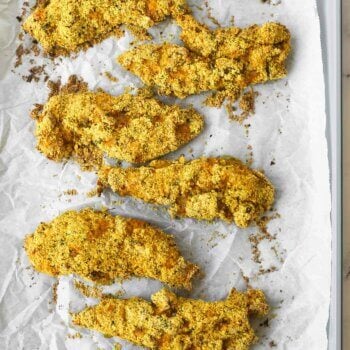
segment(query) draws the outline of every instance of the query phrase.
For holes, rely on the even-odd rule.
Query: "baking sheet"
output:
[[[233,15],[237,26],[241,26],[275,20],[287,25],[293,35],[293,53],[289,62],[290,73],[287,79],[256,87],[259,93],[255,114],[246,122],[250,124],[248,135],[245,127],[229,120],[226,110],[202,107],[203,96],[175,102],[185,105],[192,103],[205,117],[207,126],[205,132],[195,141],[170,157],[184,154],[188,157],[230,155],[243,159],[249,159],[253,150],[253,167],[264,170],[277,188],[275,211],[281,216],[269,222],[268,231],[277,237],[273,241],[263,240],[260,245],[262,264],[254,262],[249,236],[258,232],[256,227],[243,230],[220,222],[208,224],[191,220],[171,220],[165,212],[129,199],[121,199],[109,192],[100,198],[88,198],[85,194],[95,186],[95,174],[83,172],[73,163],[59,164],[48,161],[35,150],[35,140],[32,133],[34,124],[28,116],[33,104],[45,101],[48,91],[43,81],[27,83],[20,77],[28,72],[30,56],[24,58],[24,63],[13,71],[14,52],[19,42],[15,39],[20,26],[14,17],[21,13],[22,4],[16,1],[0,2],[0,80],[0,136],[0,257],[0,343],[3,349],[111,349],[117,339],[107,339],[97,333],[75,328],[70,324],[68,310],[75,311],[96,300],[83,298],[73,287],[72,277],[60,278],[57,290],[57,302],[53,303],[52,290],[54,279],[35,273],[30,267],[22,248],[23,236],[34,230],[40,221],[49,220],[65,210],[90,205],[97,207],[109,206],[112,213],[136,217],[148,220],[174,235],[185,256],[201,266],[206,276],[197,281],[190,296],[213,300],[225,297],[231,288],[246,289],[246,282],[242,276],[248,277],[250,285],[264,290],[273,309],[268,322],[264,319],[254,323],[261,341],[253,349],[265,349],[276,345],[276,349],[327,349],[327,325],[330,295],[331,249],[329,174],[325,133],[325,100],[319,23],[315,1],[300,0],[264,3],[258,0],[211,0],[212,15],[223,25],[229,25]],[[60,77],[63,82],[72,74],[80,74],[89,84],[90,89],[102,88],[113,94],[119,94],[128,86],[141,87],[139,80],[122,70],[115,62],[115,57],[128,48],[133,38],[128,34],[120,40],[109,39],[75,58],[52,61],[35,57],[36,65],[46,64],[45,69],[51,79]],[[123,297],[138,295],[147,297],[162,286],[158,282],[146,280],[132,280],[106,288],[106,292],[124,291]],[[151,30],[159,42],[159,31],[169,38],[179,33],[177,27],[166,23]],[[207,18],[207,10],[201,1],[189,1],[198,19],[212,25]],[[119,78],[119,83],[113,83],[104,76],[106,70]],[[69,197],[64,191],[76,188],[78,195]],[[118,340],[127,350],[138,348]],[[267,274],[261,270],[276,270]],[[78,331],[82,338],[74,337]]]

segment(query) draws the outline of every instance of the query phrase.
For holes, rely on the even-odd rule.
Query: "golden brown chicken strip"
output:
[[[108,157],[135,163],[142,163],[176,150],[193,139],[202,131],[204,123],[203,118],[193,108],[183,109],[175,105],[166,105],[143,92],[136,96],[126,93],[120,96],[112,96],[103,92],[79,92],[77,93],[61,93],[50,98],[41,111],[34,110],[33,117],[37,120],[35,133],[38,141],[37,148],[50,159],[60,161],[73,157],[85,168],[90,169],[99,167],[102,161],[104,152]]]
[[[141,78],[146,85],[157,88],[161,94],[172,95],[181,98],[207,91],[216,91],[216,94],[207,102],[213,105],[220,105],[226,97],[236,100],[245,88],[251,85],[265,82],[285,77],[287,73],[285,65],[290,49],[290,34],[286,27],[278,23],[267,23],[261,26],[254,25],[245,29],[241,29],[236,27],[222,28],[212,31],[205,26],[199,23],[190,15],[176,16],[176,20],[183,30],[181,37],[186,47],[168,43],[160,44],[148,44],[142,45],[119,56],[118,61],[123,67]]]
[[[163,289],[151,296],[151,302],[138,298],[125,299],[105,298],[96,306],[88,308],[77,314],[73,315],[73,324],[96,330],[108,336],[117,336],[150,349],[171,350],[223,350],[227,349],[238,350],[248,350],[251,344],[255,343],[257,339],[249,321],[249,316],[254,315],[261,317],[266,315],[269,309],[262,291],[258,290],[249,290],[244,294],[233,289],[226,300],[210,302],[179,297],[167,290]]]
[[[39,1],[38,5],[24,23],[23,28],[40,43],[46,52],[53,55],[69,54],[89,47],[113,35],[121,37],[122,33],[119,28],[123,24],[140,36],[147,37],[146,30],[156,24],[162,21],[167,17],[173,15],[178,15],[187,11],[186,0],[47,0],[45,1]]]
[[[69,211],[64,213],[48,223],[41,223],[32,235],[25,237],[25,249],[30,260],[36,270],[52,276],[75,274],[94,282],[107,284],[111,283],[116,279],[126,279],[133,276],[153,278],[173,286],[189,289],[191,288],[191,280],[198,271],[198,267],[187,261],[181,256],[172,236],[166,234],[160,230],[142,221],[111,215],[106,212],[96,211],[88,208],[81,211]]]
[[[237,159],[231,158],[203,158],[187,161],[182,157],[178,160],[173,162],[161,160],[151,162],[149,166],[137,168],[102,167],[99,173],[100,182],[104,186],[110,186],[113,191],[123,196],[132,196],[150,203],[160,204],[170,207],[170,212],[174,216],[208,220],[221,219],[230,222],[235,222],[238,227],[246,227],[254,220],[258,219],[265,211],[270,209],[274,200],[274,188],[267,178],[261,173],[250,169]]]

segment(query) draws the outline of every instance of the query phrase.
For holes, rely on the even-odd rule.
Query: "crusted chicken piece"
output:
[[[117,36],[121,36],[122,32],[119,27],[124,24],[137,35],[142,38],[148,38],[147,29],[167,18],[169,16],[176,16],[187,12],[186,0],[46,0],[41,1],[24,23],[23,28],[40,43],[45,51],[50,54],[55,55],[67,54],[87,48],[113,35]]]
[[[124,196],[132,196],[148,202],[169,206],[171,214],[175,216],[209,220],[218,218],[230,222],[235,222],[237,226],[244,228],[248,226],[252,221],[257,219],[267,210],[271,208],[274,200],[274,188],[267,178],[261,173],[250,169],[237,159],[231,158],[203,158],[187,161],[182,157],[178,160],[173,162],[162,160],[151,162],[149,166],[137,168],[126,168],[103,166],[99,173],[100,182],[102,186],[109,186],[118,194]]]
[[[105,298],[96,306],[87,308],[78,314],[73,315],[73,324],[96,330],[108,336],[117,336],[150,349],[171,350],[179,349],[188,350],[208,350],[217,349],[248,350],[251,344],[255,343],[257,339],[249,321],[249,316],[254,314],[260,317],[265,316],[269,309],[262,291],[258,290],[249,290],[243,294],[233,289],[226,300],[210,302],[179,297],[165,289],[163,289],[151,296],[151,302],[138,298],[125,299]]]
[[[149,86],[156,87],[162,94],[175,96],[181,98],[207,91],[216,91],[215,95],[208,100],[209,104],[220,105],[226,97],[234,101],[239,97],[244,89],[250,85],[261,83],[285,77],[287,73],[285,65],[290,49],[290,34],[286,27],[278,23],[267,23],[261,26],[254,25],[245,29],[235,27],[221,28],[211,31],[205,26],[199,23],[190,14],[176,16],[176,20],[183,30],[181,37],[186,47],[168,43],[142,45],[119,56],[118,61],[123,67],[141,78],[143,82]]]
[[[25,240],[25,249],[30,260],[36,270],[52,276],[67,275],[72,273],[92,281],[103,284],[110,284],[116,279],[126,279],[133,276],[153,278],[173,286],[189,289],[191,288],[191,280],[198,271],[198,267],[187,261],[181,256],[172,236],[166,234],[157,228],[138,220],[111,215],[106,212],[95,211],[89,208],[81,211],[68,211],[48,223],[41,223],[33,234],[27,236]]]
[[[135,163],[142,163],[176,150],[197,136],[202,130],[204,123],[203,118],[193,108],[183,109],[175,105],[166,105],[144,92],[136,96],[126,93],[120,96],[112,96],[103,92],[79,92],[70,94],[62,93],[50,98],[41,111],[34,110],[33,117],[37,120],[35,133],[38,141],[37,148],[50,159],[60,161],[73,157],[86,169],[98,168],[102,162],[104,153],[110,157]]]

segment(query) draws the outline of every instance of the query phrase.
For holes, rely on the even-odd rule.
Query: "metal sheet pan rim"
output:
[[[327,127],[326,134],[328,142],[329,163],[330,171],[330,182],[332,198],[332,209],[331,213],[332,231],[332,271],[331,298],[328,328],[328,350],[337,350],[342,348],[342,310],[341,306],[342,302],[342,133],[341,80],[342,76],[341,71],[341,33],[342,23],[341,0],[317,0],[321,27],[321,36],[324,65],[326,96]]]

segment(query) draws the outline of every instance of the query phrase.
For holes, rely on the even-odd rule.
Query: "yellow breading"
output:
[[[274,188],[267,178],[261,173],[250,169],[237,159],[231,158],[203,158],[187,161],[182,157],[178,160],[173,162],[162,160],[151,162],[149,166],[137,168],[126,168],[103,166],[99,173],[100,182],[104,186],[109,186],[118,194],[124,196],[132,196],[148,202],[169,206],[171,212],[174,216],[208,220],[213,220],[217,218],[230,222],[234,222],[240,227],[245,228],[254,220],[258,219],[265,211],[270,209],[274,201]]]
[[[68,211],[48,223],[41,223],[33,234],[27,236],[25,240],[25,249],[30,260],[36,270],[52,276],[75,274],[92,281],[103,284],[110,284],[116,279],[126,279],[133,276],[153,278],[173,286],[189,289],[191,288],[191,280],[198,271],[198,267],[184,259],[181,255],[172,236],[142,221],[111,215],[106,212],[95,211],[89,208],[81,211]]]
[[[163,289],[151,296],[151,302],[138,298],[125,299],[105,298],[96,306],[87,308],[78,314],[73,315],[73,324],[96,330],[108,336],[117,336],[150,349],[169,350],[248,350],[257,339],[249,321],[249,316],[254,315],[261,317],[266,315],[269,309],[262,291],[258,290],[249,290],[244,294],[233,289],[226,300],[210,302],[179,297],[165,289]]]
[[[113,35],[117,36],[121,36],[122,32],[119,28],[124,24],[136,34],[142,38],[148,38],[147,29],[173,15],[178,15],[187,11],[186,0],[49,0],[39,1],[38,5],[24,23],[23,28],[40,43],[45,51],[50,54],[55,55],[67,54],[87,48]]]
[[[215,95],[207,103],[214,105],[220,105],[226,97],[235,100],[239,97],[244,89],[250,85],[260,83],[285,77],[287,73],[285,65],[290,49],[290,34],[286,27],[278,23],[267,23],[261,26],[255,25],[245,29],[233,27],[227,28],[222,28],[212,31],[205,26],[199,23],[190,15],[176,16],[176,20],[183,30],[181,37],[186,47],[168,43],[158,44],[145,44],[120,55],[117,60],[123,67],[141,78],[146,85],[157,88],[161,94],[172,95],[181,98],[207,91],[216,91]]]
[[[50,98],[42,110],[34,113],[34,117],[37,121],[35,133],[38,141],[37,148],[50,159],[60,161],[73,157],[85,168],[98,168],[103,160],[103,153],[110,157],[135,163],[142,163],[176,150],[194,138],[202,131],[204,123],[203,118],[193,108],[183,109],[175,105],[166,105],[143,92],[136,96],[126,93],[120,96],[112,96],[103,92],[79,92],[70,94],[61,93]]]

